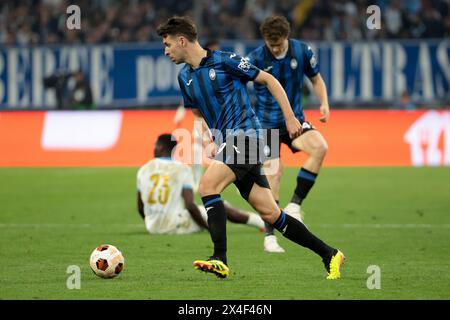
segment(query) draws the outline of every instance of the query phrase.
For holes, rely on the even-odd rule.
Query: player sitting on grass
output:
[[[137,175],[137,187],[138,191],[137,200],[138,211],[144,219],[148,232],[154,234],[187,234],[197,232],[208,228],[206,211],[204,207],[195,205],[193,187],[194,183],[191,167],[171,158],[177,143],[171,134],[161,134],[156,141],[154,153],[155,158],[140,168]],[[228,205],[225,208],[229,221],[253,226],[260,229],[264,229],[264,223],[258,215],[241,211]]]

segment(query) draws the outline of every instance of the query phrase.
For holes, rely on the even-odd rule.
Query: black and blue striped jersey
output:
[[[218,51],[208,51],[207,56],[203,58],[198,68],[194,69],[187,64],[180,70],[178,77],[179,84],[183,97],[185,107],[198,109],[202,115],[212,132],[216,143],[221,144],[229,135],[236,135],[244,133],[249,136],[261,137],[261,125],[251,104],[249,95],[247,90],[246,83],[256,78],[260,70],[248,62],[248,60],[234,53]]]
[[[310,47],[303,42],[293,39],[289,39],[288,50],[285,57],[281,59],[276,59],[265,45],[259,47],[250,53],[247,58],[254,66],[271,74],[278,80],[286,92],[288,98],[295,115],[300,122],[305,121],[301,99],[301,94],[304,76],[313,77],[319,73],[319,66],[316,58]],[[255,83],[254,85],[256,97],[254,108],[263,128],[273,129],[274,128],[285,129],[286,126],[282,111],[275,99],[269,91],[266,86]]]

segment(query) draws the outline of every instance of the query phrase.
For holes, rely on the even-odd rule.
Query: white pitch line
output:
[[[416,229],[425,228],[450,228],[450,224],[317,224],[316,227],[329,228],[364,228],[387,229],[411,229],[418,228]]]
[[[0,223],[0,228],[102,228],[106,225],[102,224],[56,224],[52,223],[32,224],[5,223]],[[118,226],[137,227],[141,227],[144,225],[142,224],[111,224],[108,226]]]
[[[430,228],[445,229],[450,228],[450,224],[311,224],[307,224],[307,226],[322,228],[350,228],[356,229],[360,228],[385,229],[426,229]],[[105,226],[104,224],[69,224],[47,223],[25,224],[15,223],[0,223],[0,228],[104,228]],[[128,227],[139,228],[144,226],[144,224],[110,224],[106,226],[113,227]]]

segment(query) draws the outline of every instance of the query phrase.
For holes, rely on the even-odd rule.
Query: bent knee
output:
[[[275,223],[277,219],[278,218],[276,213],[274,212],[264,214],[260,213],[261,217],[261,219],[265,222],[269,223],[271,225],[275,224]]]
[[[266,206],[261,206],[257,207],[254,207],[256,211],[260,214],[262,220],[272,225],[273,224],[275,223],[277,219],[279,214],[279,210],[278,207],[269,208]]]
[[[328,150],[328,146],[326,142],[324,142],[314,146],[312,151],[312,155],[318,158],[322,158],[323,159],[326,155]]]

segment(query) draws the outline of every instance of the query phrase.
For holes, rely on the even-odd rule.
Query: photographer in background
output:
[[[54,89],[57,103],[56,109],[63,110],[86,110],[96,108],[93,102],[92,91],[90,85],[83,72],[79,71],[74,72],[58,71],[43,79],[45,89]]]
[[[49,76],[44,78],[43,81],[44,87],[47,89],[55,89],[56,105],[56,109],[64,110],[65,109],[69,109],[68,93],[67,86],[68,79],[73,75],[69,72],[61,71],[57,71]]]
[[[92,96],[92,91],[89,83],[86,79],[84,74],[80,71],[73,73],[73,78],[75,82],[73,89],[69,91],[70,109],[76,109],[81,110],[94,109],[95,107]]]

